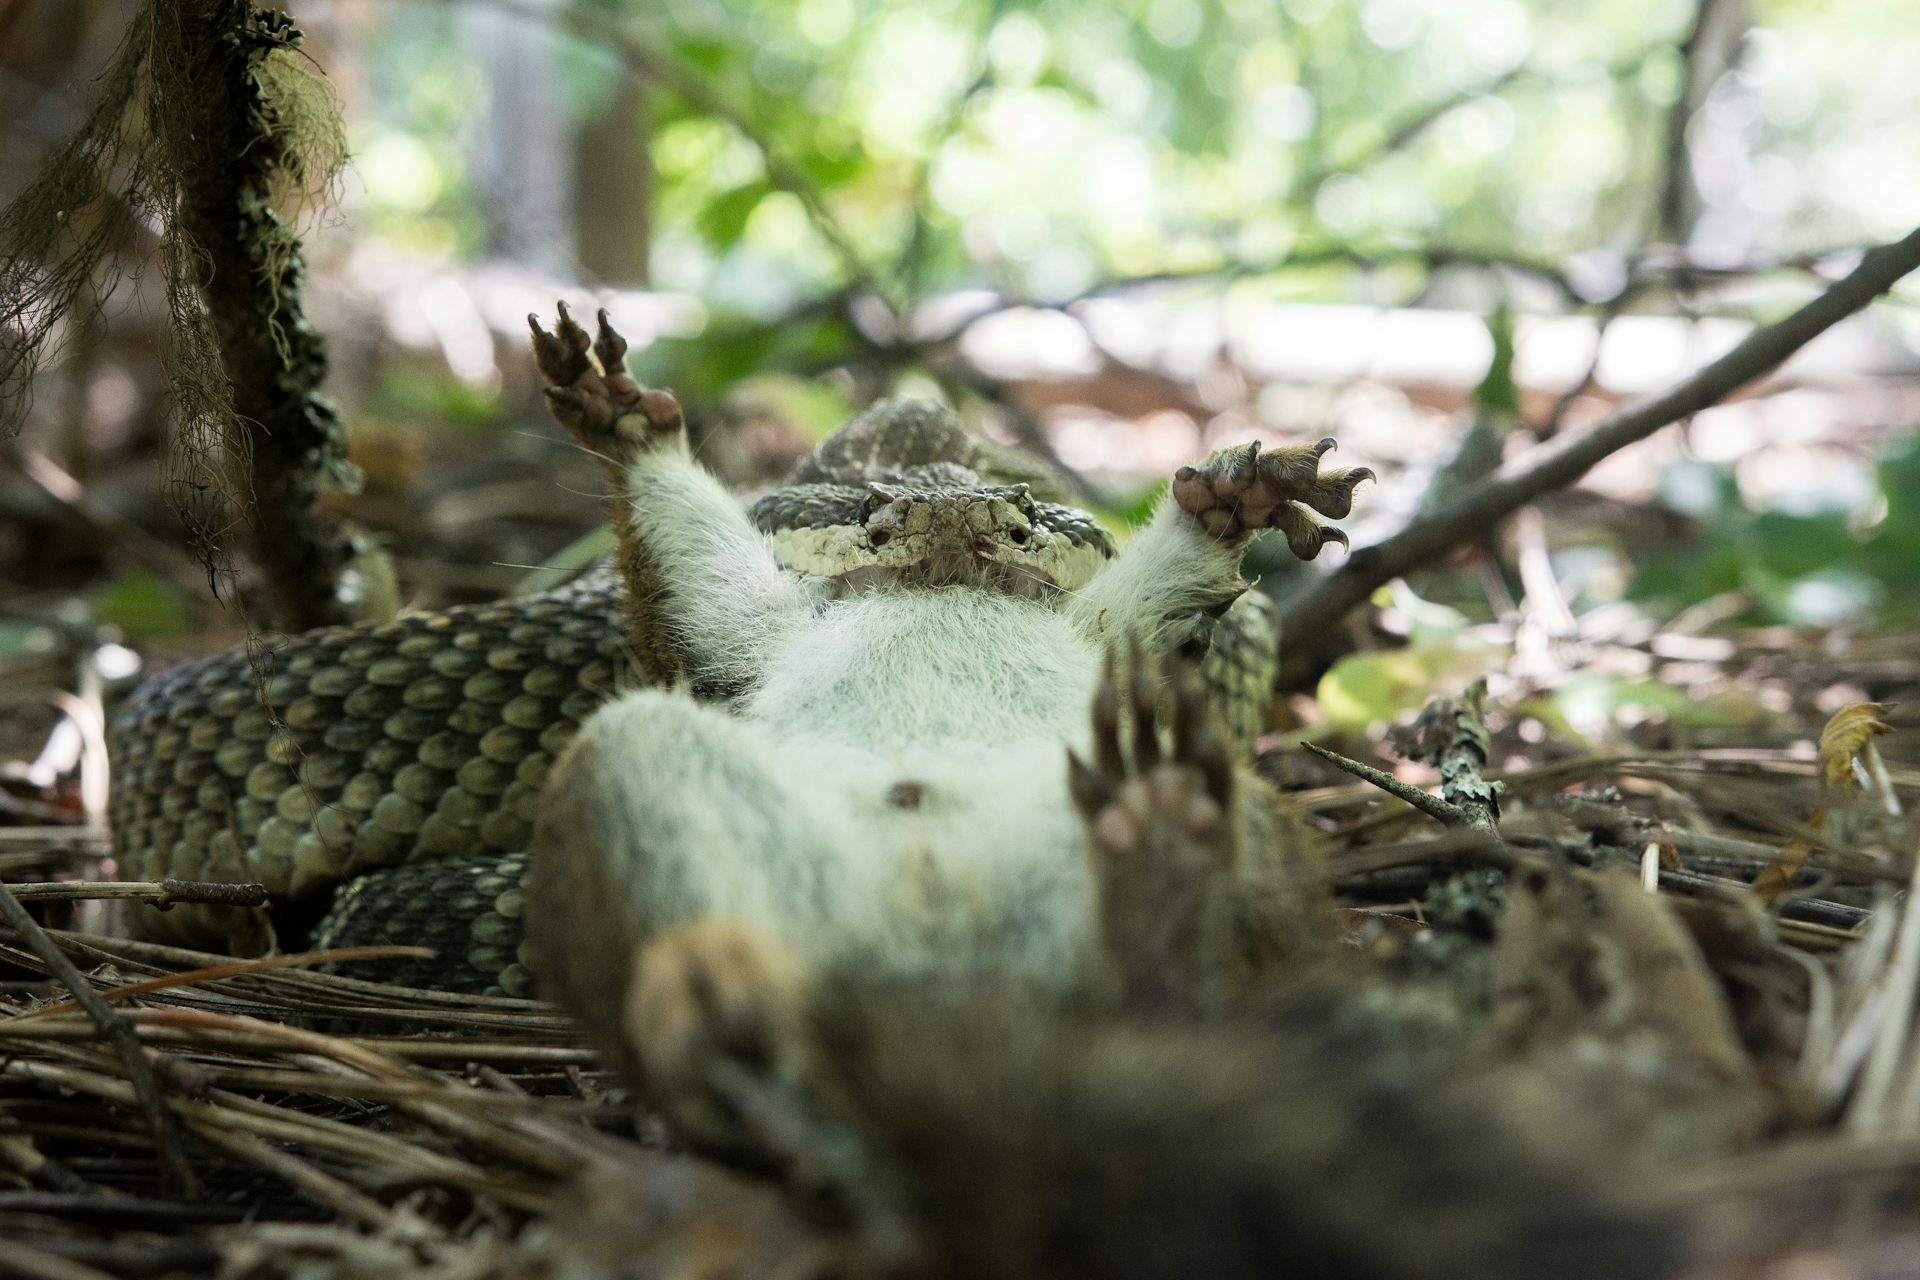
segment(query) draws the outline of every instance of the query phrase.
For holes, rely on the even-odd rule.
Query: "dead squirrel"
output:
[[[783,1143],[754,1108],[768,1097],[821,1125],[835,1193],[892,1206],[911,1243],[861,1252],[839,1274],[1140,1276],[1656,1274],[1668,1236],[1628,1228],[1554,1174],[1507,1150],[1495,1123],[1366,1079],[1324,1016],[1254,1026],[1207,1021],[1328,941],[1316,875],[1299,829],[1264,784],[1232,763],[1195,688],[1163,689],[1160,662],[1238,594],[1240,552],[1259,527],[1279,527],[1309,556],[1329,535],[1299,505],[1342,516],[1364,471],[1318,472],[1322,448],[1225,450],[1180,473],[1155,517],[1110,564],[1071,560],[1042,511],[951,466],[873,480],[812,544],[825,563],[798,575],[687,450],[677,404],[626,377],[622,342],[605,320],[595,341],[563,313],[557,336],[533,329],[555,416],[609,465],[634,638],[651,673],[735,694],[733,711],[663,688],[629,693],[587,721],[543,792],[528,883],[529,936],[549,987],[690,1139],[804,1173],[807,1143]]]

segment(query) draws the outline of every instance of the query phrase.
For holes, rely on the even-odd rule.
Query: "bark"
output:
[[[261,64],[272,52],[296,48],[302,36],[289,17],[242,0],[175,0],[155,8],[155,45],[169,46],[189,73],[179,81],[184,88],[160,115],[169,135],[160,140],[182,178],[181,227],[203,255],[201,296],[211,318],[226,378],[232,389],[235,425],[226,446],[233,481],[242,487],[251,548],[269,591],[278,626],[294,631],[349,620],[337,587],[349,554],[348,541],[312,505],[325,480],[350,478],[343,427],[332,405],[318,393],[328,367],[325,344],[303,312],[304,252],[293,226],[272,207],[274,179],[288,161],[288,141],[260,87]]]

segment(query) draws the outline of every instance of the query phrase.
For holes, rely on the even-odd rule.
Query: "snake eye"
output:
[[[890,533],[885,529],[870,531],[869,542],[872,547],[883,547],[890,539]]]

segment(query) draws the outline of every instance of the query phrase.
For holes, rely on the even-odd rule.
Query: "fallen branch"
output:
[[[1490,753],[1489,738],[1484,719],[1485,678],[1474,681],[1460,698],[1434,698],[1413,725],[1414,743],[1409,756],[1437,767],[1442,777],[1442,800],[1459,815],[1455,822],[1488,833],[1498,833],[1500,784],[1483,777]]]
[[[1303,744],[1309,751],[1346,772],[1371,783],[1445,825],[1478,831],[1500,845],[1498,798],[1502,784],[1486,780],[1483,772],[1489,755],[1483,708],[1487,684],[1479,679],[1458,699],[1435,698],[1414,724],[1415,744],[1403,751],[1406,757],[1436,766],[1442,775],[1442,794],[1437,796],[1380,770],[1311,743]]]
[[[1304,748],[1336,767],[1385,791],[1430,817],[1450,826],[1467,824],[1467,819],[1452,804],[1390,774],[1310,742],[1303,742]]]
[[[1310,584],[1285,602],[1285,644],[1277,684],[1288,688],[1304,678],[1338,635],[1337,622],[1388,582],[1441,557],[1466,539],[1483,536],[1499,521],[1548,492],[1570,484],[1606,457],[1670,424],[1705,409],[1772,370],[1835,323],[1860,310],[1920,265],[1920,228],[1901,239],[1867,251],[1855,269],[1790,316],[1752,332],[1734,348],[1657,397],[1611,415],[1583,431],[1562,434],[1512,460],[1456,501],[1416,519],[1385,541],[1355,551],[1340,568]]]

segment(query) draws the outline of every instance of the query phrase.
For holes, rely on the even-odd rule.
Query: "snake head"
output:
[[[895,538],[914,533],[924,533],[928,525],[925,510],[917,523],[911,519],[915,503],[910,492],[897,486],[879,483],[869,483],[862,522],[869,547],[877,550],[888,546]]]
[[[1061,505],[1036,502],[1028,484],[981,485],[969,473],[959,482],[896,476],[872,479],[858,486],[816,483],[785,486],[752,504],[751,519],[772,542],[776,557],[785,567],[808,575],[841,579],[848,584],[887,582],[903,585],[964,585],[1026,594],[1083,587],[1115,551],[1112,541],[1089,513]]]
[[[1038,550],[1046,541],[1046,531],[1035,524],[1039,514],[1026,484],[1007,486],[951,486],[911,487],[875,482],[867,484],[864,524],[867,546],[874,551],[887,551],[887,559],[902,566],[926,560],[960,558],[1018,563],[1028,548]]]

